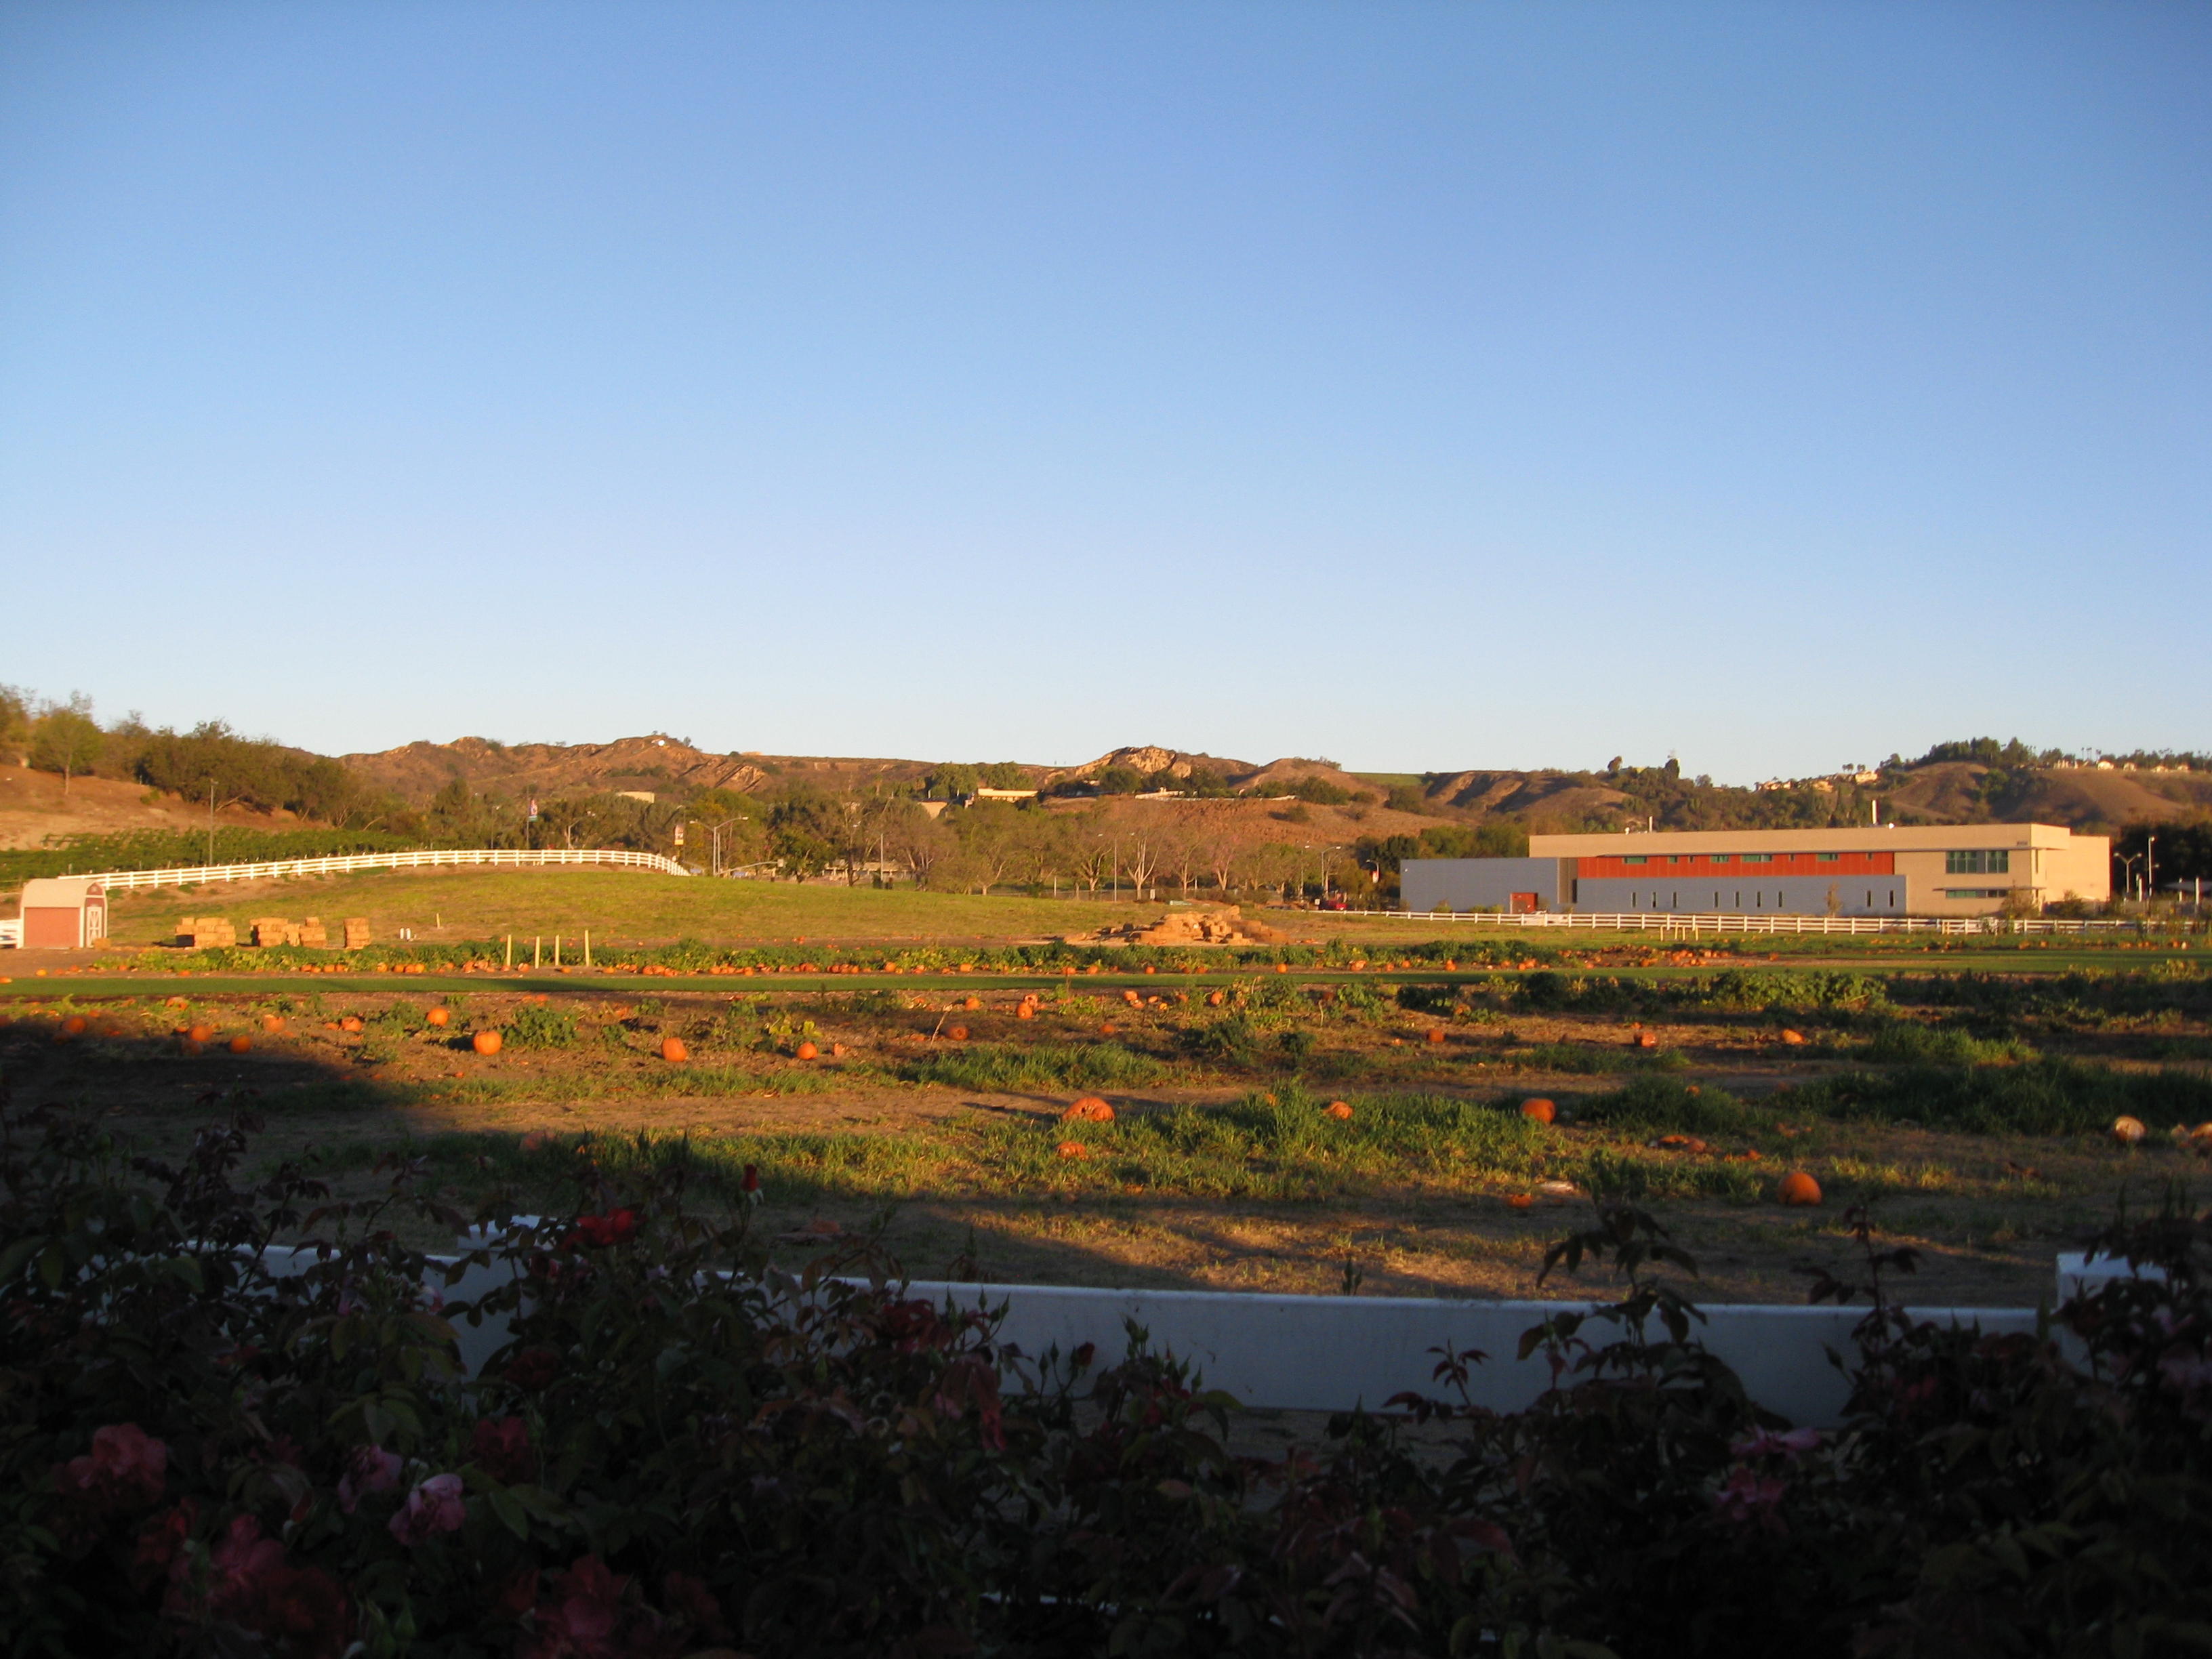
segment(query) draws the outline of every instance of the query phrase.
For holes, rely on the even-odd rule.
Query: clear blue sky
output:
[[[1984,732],[2068,745],[2211,747],[2212,9],[2203,5],[532,4],[22,4],[0,9],[0,532],[12,612],[0,678],[179,724],[210,716],[330,751],[466,734],[574,742],[659,727],[713,748],[1075,762],[1121,742],[1331,757],[1366,770],[1662,760],[1741,782]]]

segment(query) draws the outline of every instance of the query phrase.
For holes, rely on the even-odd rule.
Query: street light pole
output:
[[[2154,854],[2155,835],[2147,836],[2145,853],[2146,872],[2144,883],[2144,896],[2147,908],[2154,899],[2155,890],[2154,873]]]

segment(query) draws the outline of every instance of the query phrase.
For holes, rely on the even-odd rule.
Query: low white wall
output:
[[[1125,1318],[1146,1328],[1153,1347],[1192,1361],[1206,1382],[1252,1407],[1342,1410],[1361,1404],[1373,1409],[1401,1391],[1444,1395],[1434,1376],[1438,1346],[1481,1349],[1489,1358],[1473,1370],[1469,1387],[1475,1402],[1503,1412],[1528,1406],[1550,1382],[1550,1367],[1541,1350],[1525,1361],[1516,1358],[1522,1331],[1573,1304],[1537,1302],[1303,1296],[1200,1291],[1105,1290],[915,1281],[910,1293],[963,1308],[1007,1306],[1000,1335],[1036,1359],[1056,1344],[1063,1355],[1087,1340],[1106,1364],[1126,1352]],[[1693,1334],[1738,1373],[1753,1400],[1802,1425],[1828,1425],[1838,1421],[1849,1388],[1827,1351],[1850,1356],[1852,1332],[1867,1309],[1737,1304],[1710,1306]],[[2036,1310],[2025,1309],[1913,1309],[1913,1317],[2006,1332],[2034,1330]],[[1594,1346],[1614,1340],[1617,1326],[1585,1327]]]
[[[1525,1407],[1551,1383],[1551,1368],[1541,1349],[1524,1361],[1516,1358],[1522,1333],[1554,1314],[1595,1304],[1527,1301],[1317,1296],[992,1285],[915,1280],[907,1294],[959,1310],[1006,1308],[998,1335],[1035,1363],[1056,1346],[1063,1358],[1086,1341],[1096,1348],[1097,1366],[1116,1362],[1127,1351],[1126,1321],[1145,1328],[1152,1348],[1191,1362],[1205,1383],[1254,1408],[1324,1410],[1376,1409],[1401,1391],[1451,1398],[1434,1376],[1438,1346],[1480,1350],[1488,1357],[1470,1373],[1474,1402],[1503,1412]],[[1738,1374],[1753,1401],[1800,1425],[1829,1426],[1839,1421],[1849,1385],[1829,1353],[1852,1356],[1851,1333],[1868,1310],[1863,1306],[1723,1304],[1707,1307],[1692,1334]],[[2039,1316],[2033,1309],[1909,1309],[1912,1318],[1999,1332],[2033,1332]],[[473,1327],[456,1319],[462,1361],[473,1375],[508,1338],[505,1319]],[[496,1287],[513,1269],[497,1263],[470,1268],[454,1285],[431,1285],[447,1303],[474,1299]],[[2058,1279],[2063,1294],[2128,1269],[2062,1257]],[[269,1252],[270,1268],[281,1275],[307,1265],[305,1254],[278,1249]],[[1593,1346],[1615,1340],[1619,1327],[1603,1322],[1584,1328]]]

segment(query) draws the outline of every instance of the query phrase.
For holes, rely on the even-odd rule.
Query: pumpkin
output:
[[[1781,1034],[1781,1041],[1787,1046],[1799,1046],[1805,1043],[1806,1039],[1802,1033],[1793,1029],[1784,1029]]]
[[[1133,1007],[1142,1006],[1142,999],[1139,994],[1133,989],[1125,989],[1122,994],[1124,1001]]]
[[[1151,965],[1147,965],[1143,968],[1142,972],[1146,975],[1150,975],[1154,974],[1156,970],[1154,967]]]
[[[957,1042],[963,1042],[969,1039],[969,1030],[963,1025],[955,1025],[948,1029],[946,1035],[951,1040]]]
[[[1536,1122],[1550,1124],[1555,1121],[1556,1107],[1552,1100],[1543,1097],[1533,1097],[1523,1101],[1520,1109],[1522,1115]]]
[[[436,1006],[428,1010],[425,1017],[428,1024],[438,1027],[447,1026],[450,1020],[450,1011],[443,1006]]]
[[[1508,1198],[1507,1202],[1510,1207],[1516,1211],[1527,1211],[1533,1206],[1533,1198],[1528,1194],[1516,1194]]]
[[[1442,1043],[1445,1039],[1445,1033],[1441,1028],[1431,1028],[1426,1033],[1426,1041],[1433,1045]]]
[[[843,1058],[848,1051],[846,1045],[841,1042],[833,1042],[830,1051],[832,1058]]]
[[[1101,1024],[1100,1030],[1102,1036],[1110,1037],[1117,1035],[1117,1028],[1112,1022],[1105,1022]]]
[[[349,1033],[358,1033],[364,1029],[363,1022],[359,1016],[347,1015],[340,1020],[340,1029]]]
[[[660,1057],[665,1061],[671,1063],[680,1063],[688,1060],[688,1050],[685,1044],[678,1038],[669,1036],[663,1039],[659,1048]]]
[[[244,1054],[250,1051],[252,1045],[250,1038],[244,1035],[239,1035],[230,1039],[228,1045],[229,1051],[234,1054]]]
[[[1225,1005],[1225,992],[1217,989],[1208,994],[1206,999],[1206,1006],[1212,1007],[1220,1007]]]
[[[1340,1100],[1330,1102],[1324,1109],[1324,1115],[1338,1120],[1349,1120],[1353,1115],[1352,1109],[1348,1103]]]
[[[88,1021],[82,1016],[72,1016],[64,1021],[61,1028],[63,1032],[71,1036],[81,1035],[88,1029]]]
[[[1279,975],[1286,974],[1288,970],[1286,964],[1278,963],[1275,968],[1276,973]]]
[[[261,1024],[265,1032],[280,1032],[284,1029],[285,1022],[281,1015],[272,1013],[263,1016]]]
[[[811,1061],[818,1058],[819,1053],[817,1046],[811,1042],[801,1042],[795,1049],[795,1057],[803,1061]]]
[[[196,1043],[204,1044],[211,1040],[215,1035],[214,1027],[204,1024],[195,1024],[188,1028],[187,1036],[190,1041]],[[352,1029],[360,1030],[358,1020],[351,1023]]]
[[[1822,1203],[1821,1189],[1813,1176],[1803,1171],[1793,1171],[1784,1177],[1780,1184],[1778,1194],[1780,1203],[1792,1206],[1817,1206]]]
[[[1108,1122],[1114,1121],[1115,1113],[1110,1104],[1102,1098],[1095,1096],[1081,1097],[1072,1103],[1062,1115],[1064,1121]]]
[[[1064,1159],[1079,1160],[1087,1160],[1090,1156],[1089,1149],[1082,1143],[1072,1140],[1064,1140],[1057,1145],[1057,1155]]]
[[[1656,1048],[1658,1042],[1656,1034],[1647,1031],[1638,1031],[1633,1037],[1633,1045],[1640,1048]]]
[[[982,1006],[980,998],[971,995],[964,1000],[963,1006],[967,1012],[979,1011]]]
[[[1025,1020],[1034,1018],[1035,1005],[1026,1000],[1018,1006],[1015,1013],[1017,1018]]]
[[[485,1030],[475,1032],[471,1038],[471,1047],[477,1054],[487,1056],[498,1054],[503,1045],[502,1035],[497,1030]]]
[[[2110,1129],[2111,1136],[2122,1146],[2131,1146],[2140,1142],[2145,1138],[2147,1133],[2146,1125],[2130,1115],[2122,1115],[2115,1120]]]

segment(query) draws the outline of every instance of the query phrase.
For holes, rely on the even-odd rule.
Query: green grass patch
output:
[[[1158,1081],[1168,1069],[1159,1060],[1114,1042],[1080,1043],[977,1044],[926,1056],[909,1069],[907,1075],[915,1082],[978,1091],[1063,1091],[1072,1089],[1112,1089],[1142,1086]]]

